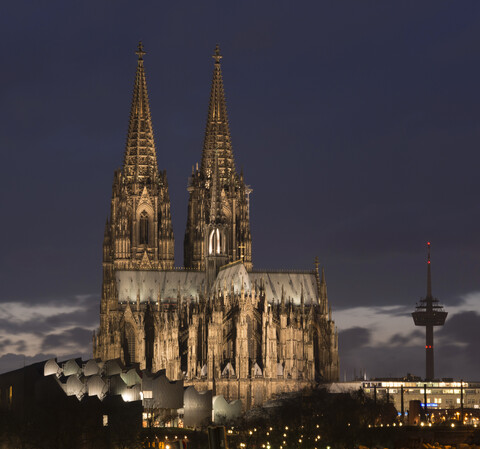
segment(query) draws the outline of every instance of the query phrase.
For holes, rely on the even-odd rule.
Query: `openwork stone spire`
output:
[[[219,46],[217,43],[213,56],[214,61],[214,67],[213,76],[204,142],[201,165],[201,171],[207,176],[213,174],[215,167],[215,158],[218,150],[218,168],[222,185],[231,173],[235,173],[233,154],[227,112],[221,66],[220,62],[222,58]]]
[[[219,268],[220,264],[242,260],[247,271],[252,269],[249,197],[252,190],[244,181],[243,174],[238,175],[235,170],[220,61],[222,58],[218,44],[213,55],[214,67],[201,164],[200,169],[194,170],[188,184],[189,198],[188,214],[184,248],[184,263],[187,268],[203,270],[207,265]],[[216,241],[217,249],[213,254],[210,249]]]
[[[140,42],[136,53],[138,57],[138,62],[134,86],[130,118],[124,160],[124,174],[128,183],[137,182],[143,184],[148,180],[158,175],[158,170],[151,117],[143,58],[145,54],[142,43]]]

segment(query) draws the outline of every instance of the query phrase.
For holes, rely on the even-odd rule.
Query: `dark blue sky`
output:
[[[210,56],[218,41],[224,56],[222,63],[236,164],[254,190],[251,198],[254,265],[258,268],[312,268],[315,254],[325,266],[330,298],[339,327],[342,373],[367,368],[370,375],[401,374],[411,370],[423,375],[422,341],[408,315],[425,291],[425,241],[432,241],[433,291],[452,313],[439,337],[439,375],[477,376],[480,354],[463,327],[480,325],[480,307],[474,296],[480,291],[479,179],[480,103],[480,4],[476,1],[387,1],[299,2],[273,1],[211,2],[99,1],[76,2],[17,2],[2,6],[0,37],[3,64],[0,73],[0,150],[2,158],[0,189],[2,250],[0,264],[2,290],[0,297],[0,365],[22,354],[89,353],[90,330],[96,326],[101,280],[101,242],[110,199],[113,172],[122,162],[136,62],[135,49],[141,39],[146,49],[145,65],[160,169],[167,169],[176,243],[176,264],[181,266],[187,206],[186,182],[193,164],[200,160],[213,64]],[[379,322],[395,323],[399,330],[386,341],[373,322],[356,320],[352,307],[383,311]],[[385,373],[378,367],[377,351],[405,352],[405,363],[393,359]],[[463,359],[442,365],[441,351]],[[29,308],[36,313],[22,322],[22,311]],[[408,321],[395,322],[400,307]],[[7,323],[17,322],[17,330],[8,330]]]

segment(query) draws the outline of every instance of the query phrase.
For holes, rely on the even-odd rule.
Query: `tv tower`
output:
[[[422,326],[426,327],[426,380],[434,380],[434,353],[433,330],[433,326],[443,326],[447,316],[447,312],[445,312],[442,305],[440,305],[438,300],[432,296],[431,275],[430,242],[427,242],[428,255],[427,264],[427,294],[425,298],[420,300],[420,304],[417,304],[416,311],[412,313],[413,320],[416,326]]]

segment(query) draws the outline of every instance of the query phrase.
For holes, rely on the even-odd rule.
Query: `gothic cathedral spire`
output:
[[[124,327],[114,342],[109,335],[109,327],[113,316],[124,313],[118,299],[117,280],[117,271],[122,270],[165,270],[172,269],[174,264],[174,243],[167,178],[166,173],[158,170],[143,58],[145,54],[141,41],[136,52],[138,58],[123,167],[115,172],[112,191],[110,219],[107,219],[103,247],[103,287],[102,291],[99,335],[94,348],[94,356],[105,360],[120,357],[127,363],[132,363],[141,357],[140,352],[135,356],[131,336]],[[151,361],[151,354],[147,358],[147,367]],[[150,351],[147,346],[146,353]]]
[[[204,141],[201,165],[201,171],[205,174],[213,174],[216,156],[218,153],[218,167],[220,178],[224,184],[230,174],[235,173],[234,161],[227,112],[221,66],[220,62],[222,58],[218,43],[213,56],[214,62],[215,60],[213,75]]]
[[[129,269],[147,265],[152,268],[167,269],[173,268],[174,260],[174,243],[170,209],[170,203],[166,173],[158,170],[156,153],[143,58],[146,54],[140,41],[136,54],[138,58],[123,167],[115,172],[111,206],[111,215],[108,226],[108,240],[103,244],[108,246],[103,253],[109,257],[108,262],[111,266],[105,276],[111,283],[116,269]],[[111,297],[112,308],[115,304],[115,299]],[[113,282],[110,291],[114,292]]]
[[[123,168],[125,178],[128,184],[134,183],[145,184],[146,181],[158,176],[158,170],[150,109],[147,88],[143,57],[146,53],[143,49],[142,43],[140,41],[137,52],[138,60],[132,101]]]
[[[189,200],[187,224],[184,246],[184,263],[187,268],[203,270],[217,271],[222,264],[242,259],[248,271],[252,266],[249,206],[249,196],[252,190],[244,183],[243,175],[238,175],[235,169],[227,112],[221,65],[222,56],[218,44],[213,54],[214,68],[200,169],[195,170],[189,180],[188,190],[190,194]],[[213,278],[217,274],[213,272],[206,278]]]

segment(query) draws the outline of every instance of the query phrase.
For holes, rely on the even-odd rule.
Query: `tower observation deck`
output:
[[[416,326],[424,326],[426,329],[426,343],[425,347],[426,351],[426,380],[434,380],[434,349],[433,326],[443,326],[447,317],[447,313],[437,299],[432,296],[431,275],[430,242],[428,242],[427,245],[428,252],[427,267],[427,294],[425,298],[421,299],[415,310],[412,314],[413,319]]]

